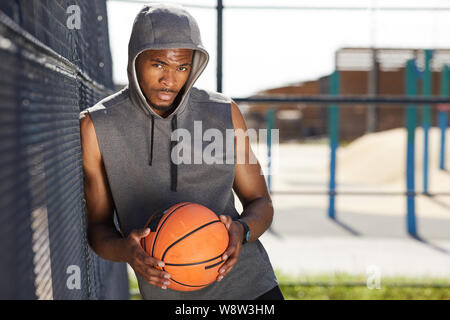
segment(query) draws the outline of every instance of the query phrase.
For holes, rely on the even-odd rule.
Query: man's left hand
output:
[[[225,262],[219,270],[219,276],[217,277],[217,281],[220,281],[230,272],[237,262],[242,248],[243,235],[244,231],[243,227],[238,221],[233,221],[230,216],[220,215],[219,218],[225,225],[228,231],[229,235],[229,245],[223,254],[222,258]]]

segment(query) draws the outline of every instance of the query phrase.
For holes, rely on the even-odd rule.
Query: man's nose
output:
[[[161,77],[161,82],[165,87],[170,88],[174,87],[176,85],[176,81],[175,72],[172,70],[166,70],[163,74],[162,79]]]

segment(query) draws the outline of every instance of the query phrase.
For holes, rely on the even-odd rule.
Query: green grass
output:
[[[136,277],[133,272],[128,272],[129,284],[130,299],[133,300],[141,300],[142,298],[139,292],[139,289]]]
[[[287,300],[450,300],[450,278],[419,278],[397,277],[382,277],[380,280],[380,289],[375,288],[371,289],[367,287],[367,275],[353,275],[342,273],[315,275],[304,275],[296,278],[276,270],[277,277],[283,294]],[[129,278],[131,299],[141,299],[138,288],[137,282],[133,274]]]
[[[372,288],[367,287],[367,275],[353,275],[341,273],[309,276],[293,277],[277,271],[277,277],[279,281],[281,289],[286,299],[293,300],[450,300],[450,279],[426,278],[390,277],[381,277],[378,289],[373,282],[371,283]]]

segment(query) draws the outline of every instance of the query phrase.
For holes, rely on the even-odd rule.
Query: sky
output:
[[[334,69],[334,54],[339,48],[346,47],[450,48],[450,0],[344,0],[340,1],[324,0],[257,0],[223,0],[224,6],[233,6],[224,10],[223,21],[223,93],[231,97],[246,97],[259,91],[314,79],[331,73]],[[113,76],[115,83],[124,84],[128,83],[126,70],[127,62],[127,47],[133,21],[136,15],[146,2],[123,0],[108,0],[108,19],[110,43],[113,62]],[[209,64],[196,83],[196,87],[212,90],[216,90],[216,9],[192,7],[191,5],[216,6],[216,0],[180,0],[167,2],[182,4],[196,19],[200,29],[203,43],[210,55]],[[263,6],[340,7],[358,7],[366,10],[354,10],[268,9],[234,8],[234,6]],[[388,7],[394,8],[423,7],[441,9],[424,11],[381,10]]]

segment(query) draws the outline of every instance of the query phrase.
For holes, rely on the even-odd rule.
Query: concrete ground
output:
[[[372,266],[376,266],[382,275],[389,276],[422,276],[450,278],[450,237],[442,237],[432,238],[425,237],[416,239],[401,233],[401,229],[405,226],[397,219],[390,219],[385,217],[366,219],[357,215],[342,213],[337,221],[333,221],[326,217],[324,212],[311,211],[303,214],[297,214],[295,218],[291,220],[292,214],[283,214],[278,212],[271,229],[260,238],[266,249],[274,267],[293,276],[343,272],[354,274],[366,274]],[[443,233],[444,229],[450,230],[450,221],[446,221],[445,225],[439,225],[439,221],[423,221],[424,227],[426,222],[430,231],[434,226],[438,226],[439,232]],[[371,227],[371,222],[373,227],[377,225],[387,225],[386,229],[378,236]]]
[[[375,268],[382,276],[441,277],[450,278],[450,195],[429,197],[421,195],[416,197],[416,213],[418,237],[414,238],[406,233],[406,197],[399,195],[377,196],[362,196],[346,195],[338,196],[336,202],[336,220],[328,219],[328,195],[279,195],[275,193],[272,197],[275,210],[273,225],[261,238],[275,268],[294,275],[310,275],[314,274],[344,272],[355,274],[366,274]],[[279,146],[275,174],[272,178],[273,190],[327,191],[329,150],[327,145],[312,145],[288,144]],[[338,191],[403,191],[402,173],[399,173],[397,181],[390,181],[386,185],[381,182],[361,181],[361,175],[355,180],[342,178],[338,183]],[[450,192],[450,185],[442,183],[449,173],[433,170],[433,191]],[[351,177],[351,172],[340,172],[338,176]],[[339,165],[337,170],[352,170]],[[374,167],[366,170],[380,170],[380,176],[383,169]],[[373,152],[382,152],[382,145]],[[352,149],[353,157],[359,153]],[[404,148],[398,150],[400,157]],[[377,176],[377,172],[371,172],[372,176]],[[363,156],[369,156],[365,151]]]

